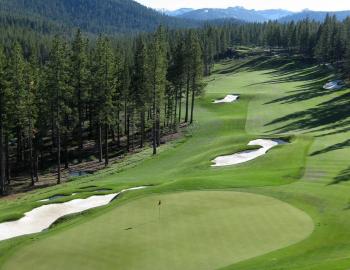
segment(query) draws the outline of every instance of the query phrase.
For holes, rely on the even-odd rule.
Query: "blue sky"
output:
[[[299,11],[303,9],[322,10],[330,11],[341,10],[350,10],[350,0],[135,0],[138,2],[149,7],[160,9],[158,8],[162,8],[172,10],[184,7],[201,8],[223,8],[237,6],[242,6],[246,8],[259,10],[263,9],[280,8],[287,9],[293,11]]]

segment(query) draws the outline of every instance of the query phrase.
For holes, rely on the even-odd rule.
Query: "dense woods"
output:
[[[120,150],[130,151],[137,146],[142,147],[150,141],[155,155],[161,142],[161,135],[177,131],[181,122],[193,122],[195,97],[201,94],[203,87],[201,80],[203,74],[202,45],[196,31],[181,31],[176,33],[176,41],[170,42],[172,34],[161,26],[155,33],[140,36],[126,46],[125,41],[113,42],[105,36],[99,36],[96,41],[90,42],[79,30],[70,43],[59,37],[55,37],[48,48],[48,56],[44,61],[34,52],[26,56],[21,45],[16,41],[9,51],[0,48],[0,114],[1,192],[4,194],[13,174],[18,170],[29,172],[32,185],[39,180],[38,171],[57,164],[57,183],[61,183],[61,169],[69,167],[74,158],[81,163],[86,155],[84,147],[87,141],[94,141],[93,154],[108,167],[110,152],[110,144],[114,147],[113,156]],[[185,103],[185,113],[179,109],[183,99]]]
[[[5,194],[13,176],[19,171],[29,173],[32,186],[39,180],[39,171],[56,166],[57,183],[61,183],[61,170],[70,166],[73,161],[80,163],[92,156],[108,167],[110,157],[150,144],[155,155],[161,143],[162,135],[177,132],[180,124],[185,123],[191,124],[195,118],[195,97],[201,95],[204,88],[202,76],[210,75],[215,61],[222,58],[237,57],[235,46],[244,45],[264,48],[266,53],[276,51],[290,55],[296,54],[322,64],[330,63],[339,68],[350,78],[350,18],[341,22],[329,15],[323,23],[307,20],[282,24],[275,22],[245,24],[227,23],[220,25],[208,25],[195,29],[171,30],[160,26],[153,34],[141,34],[131,37],[92,36],[77,30],[75,34],[67,35],[58,31],[61,35],[52,36],[56,24],[41,23],[39,19],[32,25],[31,32],[27,32],[25,24],[15,24],[15,28],[10,24],[2,30],[8,37],[1,40],[0,57],[0,180],[1,194]],[[47,32],[43,35],[43,30],[48,24]],[[20,36],[21,30],[29,35]],[[12,34],[11,29],[17,29]]]

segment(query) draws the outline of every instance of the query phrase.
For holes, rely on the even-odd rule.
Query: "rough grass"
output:
[[[91,211],[67,220],[44,233],[0,243],[0,262],[15,269],[29,268],[21,257],[36,253],[38,265],[44,263],[48,269],[53,268],[55,262],[54,257],[49,257],[50,248],[56,248],[55,239],[59,238],[71,243],[68,236],[71,231],[76,231],[76,237],[85,244],[79,248],[67,247],[60,252],[61,261],[69,262],[76,256],[88,264],[93,264],[85,250],[93,246],[94,262],[108,263],[113,266],[118,255],[118,240],[106,248],[101,239],[78,233],[80,229],[103,230],[106,236],[116,233],[117,218],[113,218],[99,227],[88,225],[122,210],[127,202],[137,203],[148,195],[190,190],[231,189],[270,196],[288,203],[308,213],[314,221],[315,229],[310,237],[294,245],[259,256],[239,262],[220,249],[220,245],[210,245],[210,250],[219,251],[211,258],[210,252],[204,248],[202,255],[210,266],[220,259],[226,265],[216,265],[217,268],[240,270],[315,269],[319,270],[350,269],[350,213],[349,209],[350,187],[349,159],[350,155],[348,140],[350,128],[350,107],[349,88],[338,91],[324,91],[321,86],[333,76],[321,68],[305,63],[300,59],[270,58],[253,58],[248,61],[224,62],[216,67],[216,73],[208,79],[207,94],[199,100],[196,112],[197,122],[183,140],[168,147],[158,156],[150,158],[147,154],[138,161],[137,166],[123,170],[112,168],[97,175],[81,178],[58,187],[41,190],[24,195],[15,200],[4,200],[0,202],[0,220],[13,213],[19,215],[40,204],[35,201],[60,193],[71,193],[84,190],[79,196],[90,196],[97,188],[111,188],[114,192],[127,187],[143,185],[154,185],[145,190],[126,193],[109,206]],[[233,153],[245,148],[251,139],[292,135],[291,143],[273,149],[264,156],[253,161],[233,167],[210,168],[211,159],[226,153]],[[174,261],[196,260],[190,252],[176,257],[165,253],[159,256],[145,258],[144,267],[150,267],[150,263],[160,260],[168,263],[166,269],[171,269],[177,265]],[[211,104],[211,101],[230,93],[241,94],[240,102],[229,104]],[[170,246],[192,245],[186,238],[161,247],[166,250]],[[137,248],[147,247],[156,253],[160,249],[154,249],[146,241]],[[258,236],[270,235],[273,231],[267,230],[263,233],[256,231]],[[128,269],[129,263],[114,269]],[[230,234],[219,232],[220,238]],[[239,224],[238,218],[229,225]],[[90,189],[80,189],[87,186],[96,186]],[[193,220],[199,227],[202,222]]]

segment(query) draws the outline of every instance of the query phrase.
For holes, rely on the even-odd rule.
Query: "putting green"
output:
[[[65,230],[59,231],[20,249],[5,264],[3,268],[7,270],[28,269],[44,270],[79,269],[183,269],[215,269],[297,243],[310,235],[314,228],[311,218],[303,212],[286,203],[270,197],[247,193],[228,191],[197,191],[147,196],[115,208],[110,211],[78,226],[73,226]],[[161,206],[160,219],[158,204],[161,199]]]

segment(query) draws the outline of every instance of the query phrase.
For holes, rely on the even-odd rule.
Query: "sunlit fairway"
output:
[[[312,66],[296,61],[278,58],[239,62],[228,61],[216,66],[215,73],[209,78],[205,96],[199,99],[196,111],[196,123],[190,128],[184,138],[163,147],[159,156],[149,158],[149,151],[139,154],[142,160],[124,170],[117,171],[117,166],[99,174],[82,178],[59,187],[33,192],[18,199],[0,202],[0,221],[16,217],[41,204],[36,201],[55,194],[71,194],[93,185],[77,197],[89,197],[98,188],[112,188],[111,193],[131,186],[153,185],[145,189],[127,193],[107,206],[70,219],[45,232],[0,243],[0,268],[8,270],[27,269],[170,269],[194,269],[271,270],[290,269],[313,270],[350,269],[350,209],[349,163],[350,157],[348,116],[350,109],[349,90],[323,91],[322,86],[332,75],[320,67]],[[284,138],[290,140],[289,144],[277,146],[263,156],[243,164],[219,168],[211,167],[211,160],[218,156],[227,155],[248,149],[246,143],[259,138]],[[212,104],[213,100],[221,98],[230,93],[240,94],[240,101],[224,104]],[[162,200],[160,218],[157,203]]]

